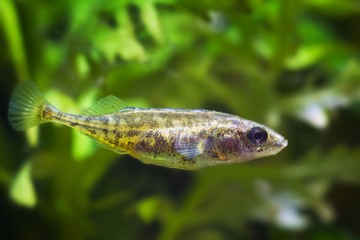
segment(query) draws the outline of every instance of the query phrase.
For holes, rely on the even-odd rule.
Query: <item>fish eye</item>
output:
[[[247,136],[248,139],[252,144],[259,145],[263,143],[267,140],[268,136],[267,131],[259,127],[253,127],[248,131]]]

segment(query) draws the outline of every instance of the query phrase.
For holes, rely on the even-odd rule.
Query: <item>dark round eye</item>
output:
[[[259,127],[253,127],[248,131],[247,136],[248,140],[253,144],[259,145],[263,143],[267,140],[268,136],[267,131]]]

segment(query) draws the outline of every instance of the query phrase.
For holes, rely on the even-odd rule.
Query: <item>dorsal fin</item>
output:
[[[80,114],[85,115],[101,115],[113,113],[117,112],[123,109],[129,107],[123,101],[116,97],[112,95],[109,95],[99,100],[89,108],[85,110]]]

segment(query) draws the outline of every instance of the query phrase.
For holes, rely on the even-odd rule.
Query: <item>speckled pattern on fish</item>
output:
[[[287,144],[287,140],[268,127],[233,115],[208,110],[162,109],[151,108],[147,109],[126,107],[122,101],[113,96],[103,98],[82,114],[78,115],[63,113],[46,102],[35,85],[31,82],[25,82],[14,90],[9,109],[9,120],[15,129],[23,130],[31,126],[46,122],[57,122],[76,129],[80,132],[96,140],[103,146],[122,154],[129,154],[145,163],[180,169],[191,170],[218,164],[242,162],[257,158],[275,154],[284,148]],[[23,103],[22,99],[32,99]]]

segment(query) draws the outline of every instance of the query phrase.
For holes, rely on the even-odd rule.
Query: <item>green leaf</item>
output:
[[[144,49],[134,36],[132,32],[127,29],[120,28],[114,30],[110,29],[103,31],[101,35],[97,38],[95,44],[98,49],[105,55],[106,59],[110,62],[114,62],[117,56],[121,56],[123,59],[128,60],[147,61],[148,57]]]
[[[127,12],[125,9],[121,9],[115,13],[115,17],[118,27],[112,28],[106,25],[101,25],[101,31],[94,37],[93,42],[95,46],[105,57],[109,62],[114,62],[118,56],[122,57],[123,59],[128,61],[133,60],[143,62],[148,60],[148,56],[145,51],[143,47],[136,38],[133,28],[132,22],[131,22]]]
[[[320,58],[324,56],[327,50],[327,47],[322,45],[314,45],[312,46],[301,46],[295,54],[295,55],[291,56],[286,59],[286,63],[285,63],[287,68],[293,70],[298,70],[309,66],[312,65],[317,62]]]
[[[16,10],[16,6],[14,5],[12,0],[2,0],[0,3],[0,25],[2,22],[3,29],[11,57],[16,71],[17,77],[19,80],[28,79],[30,75],[28,69],[26,52],[24,46],[22,33],[17,14]]]
[[[143,221],[147,223],[150,223],[155,219],[156,215],[160,202],[160,198],[158,197],[150,197],[142,200],[137,204],[136,209],[138,214]]]
[[[85,55],[83,54],[78,54],[76,58],[76,66],[77,72],[80,78],[83,79],[86,77],[90,70],[90,67]]]
[[[323,44],[328,44],[333,42],[336,38],[331,32],[328,26],[324,24],[322,24],[312,19],[305,19],[298,24],[298,30],[299,34],[302,44],[306,45]]]
[[[37,126],[26,130],[26,135],[28,142],[30,146],[36,146],[38,142],[39,134],[39,127]]]
[[[10,190],[10,195],[13,201],[14,201],[20,205],[31,208],[35,206],[37,202],[37,199],[31,177],[31,172],[32,166],[30,161],[27,161],[22,167],[17,174],[11,185]]]
[[[158,15],[156,9],[154,5],[151,1],[145,1],[141,6],[141,14],[142,20],[147,29],[153,38],[159,43],[163,43],[164,39],[161,26]]]
[[[77,106],[75,102],[71,97],[67,95],[62,92],[55,89],[50,89],[44,93],[44,95],[47,101],[54,106],[62,111],[69,113],[78,113],[79,111]]]
[[[73,130],[72,133],[72,140],[71,151],[72,155],[75,160],[80,162],[89,157],[94,153],[95,149],[95,142],[91,139],[82,134],[75,130]]]

